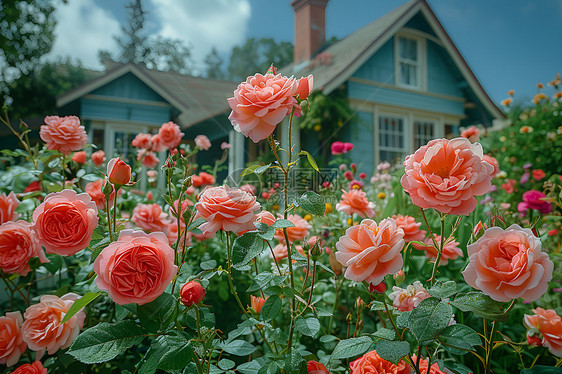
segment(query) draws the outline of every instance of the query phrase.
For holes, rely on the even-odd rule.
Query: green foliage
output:
[[[282,67],[290,64],[293,60],[293,44],[290,42],[277,42],[271,38],[260,38],[262,39],[248,38],[244,45],[234,47],[231,54],[228,69],[228,78],[234,81],[245,81],[248,76],[258,73],[265,74],[267,70],[272,64],[276,67]]]
[[[312,214],[321,216],[324,215],[326,205],[323,197],[312,191],[306,191],[299,199],[298,197],[298,202],[301,207]]]
[[[376,350],[379,355],[383,358],[397,365],[402,358],[410,353],[410,346],[408,342],[403,341],[399,341],[379,340],[376,345]]]
[[[501,304],[491,299],[489,296],[485,295],[481,292],[470,292],[465,294],[458,294],[450,303],[462,311],[471,312],[482,318],[499,321],[505,321],[508,316],[501,310]]]
[[[246,233],[236,238],[233,245],[232,252],[232,257],[233,263],[235,268],[239,268],[246,265],[256,257],[260,255],[266,248],[266,244],[259,234],[254,232],[249,232],[251,233]]]
[[[332,353],[331,359],[341,359],[353,357],[361,355],[368,351],[373,345],[373,340],[369,337],[364,336],[357,338],[352,338],[339,341]]]
[[[168,327],[176,317],[178,310],[177,300],[171,295],[167,293],[164,293],[151,302],[137,306],[137,312],[141,325],[147,330],[151,332],[166,331]]]

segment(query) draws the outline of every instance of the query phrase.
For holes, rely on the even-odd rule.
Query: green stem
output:
[[[230,245],[229,234],[230,233],[226,232],[227,256],[227,270],[226,270],[229,286],[233,294],[238,305],[241,310],[246,316],[250,317],[249,313],[248,312],[244,307],[238,295],[234,286],[231,273],[232,265],[231,255],[230,251],[231,251]]]
[[[106,196],[105,201],[105,210],[107,218],[109,233],[110,239],[112,243],[114,240],[113,232],[112,230],[110,209],[109,207],[110,197]]]
[[[117,217],[117,197],[118,191],[120,188],[120,186],[118,186],[114,185],[114,193],[113,216],[113,228],[115,233],[117,234],[116,215]]]
[[[444,247],[445,235],[444,236],[445,226],[445,219],[446,215],[444,214],[440,214],[441,228],[441,234],[440,243],[439,247],[436,247],[438,251],[438,254],[435,262],[433,267],[431,279],[432,285],[436,282],[436,277],[437,269],[441,260]]]
[[[485,333],[486,353],[485,360],[485,373],[487,374],[491,372],[490,366],[490,362],[492,353],[493,343],[493,337],[495,330],[495,326],[496,322],[494,320],[492,323],[490,334],[488,339],[486,336],[486,330]],[[484,326],[486,327],[487,322],[484,318]]]

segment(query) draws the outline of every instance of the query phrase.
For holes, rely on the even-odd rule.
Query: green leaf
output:
[[[98,293],[88,292],[79,299],[74,302],[64,317],[59,324],[63,324],[66,322],[87,305],[101,294],[101,291],[97,292]]]
[[[331,355],[331,359],[343,359],[361,355],[368,351],[374,343],[370,337],[362,336],[364,337],[354,338],[339,341]]]
[[[562,368],[550,366],[538,365],[536,365],[531,368],[521,370],[520,374],[562,374]]]
[[[323,216],[325,212],[326,206],[325,202],[323,197],[312,191],[306,191],[298,200],[298,204],[304,209],[310,213],[316,215]]]
[[[311,157],[310,153],[304,150],[303,150],[299,153],[306,155],[308,162],[311,164],[312,168],[318,172],[319,172],[319,169],[316,162],[312,156]]]
[[[447,326],[453,313],[452,307],[447,303],[435,298],[429,298],[422,301],[417,307],[412,310],[408,320],[408,327],[417,340],[422,345],[426,345],[438,337],[440,331]]]
[[[158,364],[157,368],[166,371],[181,370],[191,361],[194,351],[188,336],[186,333],[172,331],[171,333],[158,337],[157,340],[161,345],[165,351]]]
[[[254,278],[253,282],[247,290],[247,292],[254,292],[259,290],[263,288],[265,288],[265,286],[269,284],[269,282],[275,278],[275,275],[270,272],[262,272],[257,275]]]
[[[375,337],[377,337],[381,339],[392,340],[395,338],[395,331],[392,329],[383,328],[379,328],[376,332],[372,334]]]
[[[204,261],[200,263],[200,266],[202,270],[210,270],[214,269],[217,265],[217,264],[216,260],[207,260],[209,261]]]
[[[373,311],[378,311],[385,310],[384,303],[379,301],[373,300],[371,303],[370,310]]]
[[[251,165],[243,170],[241,174],[240,173],[240,177],[243,177],[254,173],[257,168],[261,166],[259,165],[255,164],[257,165]]]
[[[260,319],[265,321],[269,321],[273,319],[277,316],[280,311],[282,306],[282,302],[279,296],[270,296],[265,302],[261,310],[260,315]]]
[[[48,263],[43,263],[43,266],[52,274],[54,274],[63,267],[64,262],[63,258],[59,255],[55,254],[47,254],[46,256],[49,261]]]
[[[409,328],[409,319],[412,312],[413,311],[405,311],[407,312],[402,312],[397,316],[396,321],[397,327],[401,329],[405,328]]]
[[[467,312],[471,312],[482,318],[498,321],[505,321],[508,316],[502,312],[500,307],[502,304],[492,300],[489,296],[485,295],[481,292],[470,292],[465,294],[458,294],[450,303],[462,311]]]
[[[257,374],[262,367],[262,366],[257,360],[253,360],[242,364],[237,367],[237,371],[243,374]]]
[[[258,174],[263,174],[265,172],[270,168],[271,164],[270,162],[269,164],[257,167],[254,171],[254,173],[260,175]]]
[[[225,352],[235,355],[240,356],[246,356],[252,354],[257,348],[248,342],[243,340],[235,340],[223,345],[222,348]]]
[[[266,244],[257,232],[248,232],[236,238],[232,247],[232,260],[234,268],[237,269],[246,265],[256,257],[260,255],[266,248]]]
[[[218,363],[218,367],[223,370],[229,370],[235,367],[235,362],[231,360],[227,359],[221,359]]]
[[[167,293],[164,293],[151,302],[137,306],[137,315],[142,326],[151,332],[165,331],[168,326],[174,319],[177,313],[177,300],[171,295]]]
[[[276,228],[279,229],[284,228],[295,227],[295,224],[292,222],[288,220],[284,219],[278,219],[278,220],[274,222],[271,226],[272,228]]]
[[[408,342],[404,341],[399,341],[379,340],[376,344],[376,350],[380,357],[397,365],[402,358],[410,353],[410,346]]]
[[[103,322],[81,333],[76,339],[67,352],[81,362],[88,364],[105,362],[124,352],[129,348],[139,343],[144,339],[146,332],[134,322],[130,320],[125,320],[114,324]]]
[[[296,329],[302,334],[308,336],[313,337],[319,332],[320,328],[320,323],[317,318],[312,317],[308,318],[300,317],[296,319],[295,324]]]
[[[193,221],[192,221],[190,225],[188,226],[187,231],[190,232],[197,228],[198,227],[202,224],[206,222],[207,221],[203,218],[198,218]]]
[[[305,374],[307,373],[307,364],[299,351],[295,349],[291,349],[291,352],[285,356],[285,361],[284,368],[286,373]]]
[[[476,331],[466,325],[456,324],[447,327],[441,331],[439,339],[442,343],[454,348],[450,351],[454,354],[461,355],[474,350],[473,347],[482,344],[480,337]],[[453,349],[458,348],[460,349]]]
[[[435,285],[428,290],[428,292],[431,296],[442,299],[450,297],[454,295],[457,291],[457,287],[455,281],[448,281],[444,283],[438,281]]]

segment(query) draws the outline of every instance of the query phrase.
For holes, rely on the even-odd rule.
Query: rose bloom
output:
[[[156,203],[151,204],[138,204],[133,210],[131,221],[144,230],[151,232],[161,231],[162,232],[166,232],[170,222],[167,215],[163,212],[161,207]]]
[[[6,222],[0,226],[0,269],[5,273],[11,274],[16,273],[25,276],[31,270],[29,266],[29,260],[33,257],[39,257],[41,263],[49,262],[44,253],[32,229],[32,225],[26,221],[20,220],[16,222]]]
[[[195,137],[194,141],[196,145],[196,147],[203,150],[207,150],[211,147],[211,143],[208,137],[204,135],[199,135]]]
[[[478,128],[474,126],[471,126],[465,130],[461,132],[461,137],[465,138],[471,141],[471,142],[475,142],[479,141],[479,132],[480,132]]]
[[[144,149],[139,149],[137,153],[137,160],[140,161],[143,166],[150,169],[156,167],[159,163],[160,161],[158,157],[156,156],[154,152],[148,151]]]
[[[62,349],[69,347],[79,334],[80,330],[83,326],[86,315],[83,309],[81,310],[63,324],[60,323],[72,305],[80,296],[73,293],[68,293],[60,298],[54,295],[45,295],[40,298],[40,303],[29,306],[24,314],[25,321],[22,326],[23,335],[23,339],[31,350],[37,351],[37,358],[41,357],[45,350],[51,355]]]
[[[308,96],[309,96],[313,89],[313,76],[311,75],[306,76],[308,77],[301,77],[298,82],[298,87],[296,92],[296,96],[298,96],[300,100],[306,100]]]
[[[500,186],[506,191],[506,193],[510,194],[514,192],[514,186],[517,182],[515,180],[511,179],[506,183],[504,183]]]
[[[194,205],[192,201],[190,199],[186,198],[186,199],[182,200],[181,207],[181,209],[179,205],[179,199],[178,199],[173,202],[174,208],[177,214],[179,214],[181,227],[185,227],[185,220],[184,215],[187,211],[189,207]],[[172,209],[170,207],[170,217],[172,217],[176,218],[174,213]]]
[[[271,226],[276,220],[275,216],[270,212],[265,210],[260,212],[256,215],[256,222],[259,222],[267,224],[269,226]]]
[[[558,357],[562,358],[562,319],[554,310],[550,309],[546,310],[540,307],[535,308],[537,309],[533,309],[534,315],[524,315],[524,323],[528,328],[538,332],[542,337],[541,344],[549,349],[552,354]]]
[[[35,361],[31,364],[24,364],[19,366],[16,370],[11,373],[13,374],[47,374],[47,369],[43,367],[41,361]]]
[[[345,235],[340,238],[336,245],[336,258],[346,269],[344,276],[348,279],[359,282],[364,281],[374,284],[379,284],[387,274],[394,274],[402,268],[403,262],[401,251],[404,246],[404,232],[391,217],[381,221],[379,225],[371,219],[365,219],[358,225],[348,228]]]
[[[42,186],[40,182],[38,181],[32,181],[34,182],[30,182],[29,184],[24,190],[25,193],[31,192],[40,191],[42,190]]]
[[[338,141],[331,143],[331,151],[332,155],[338,155],[343,154],[347,152],[346,148],[343,142]]]
[[[312,227],[304,218],[297,214],[292,215],[288,215],[287,219],[295,225],[294,227],[290,227],[286,228],[288,236],[290,243],[300,240],[302,240],[309,235],[309,231]],[[275,234],[275,239],[282,243],[285,243],[285,238],[283,229],[276,229]],[[284,215],[278,214],[278,218],[282,219]]]
[[[103,210],[105,207],[105,201],[106,201],[104,193],[102,191],[104,183],[104,179],[99,179],[93,182],[87,183],[84,190],[96,204],[96,205],[99,210]],[[109,206],[113,206],[115,194],[115,191],[112,185],[112,190],[109,201]]]
[[[168,244],[171,246],[177,242],[178,238],[178,228],[177,219],[172,218],[171,222],[168,226],[165,233],[166,233],[168,240]],[[184,248],[192,245],[192,241],[193,233],[191,232],[185,232],[185,225],[180,225],[181,235],[181,239],[178,244],[178,248]]]
[[[396,215],[391,216],[395,221],[398,227],[402,228],[404,232],[404,238],[405,242],[418,241],[423,241],[425,238],[426,230],[420,230],[421,222],[416,222],[414,217],[408,216]]]
[[[85,151],[78,151],[80,152],[75,152],[71,159],[73,161],[79,164],[85,164],[87,160],[87,156]]]
[[[357,189],[352,189],[348,192],[342,189],[342,200],[336,204],[336,210],[341,211],[348,215],[358,214],[361,218],[372,218],[375,214],[375,210],[374,212],[375,205],[373,202],[369,202],[365,192]]]
[[[57,150],[67,156],[69,155],[71,151],[79,151],[87,144],[87,135],[84,126],[80,126],[80,119],[75,116],[68,116],[64,117],[54,116],[47,116],[44,120],[45,124],[40,127],[40,137],[46,144],[47,149],[52,150]]]
[[[440,370],[439,367],[438,363],[433,363],[428,371],[428,368],[429,364],[427,360],[422,358],[419,365],[420,373],[429,374],[445,374],[450,372],[445,372]],[[416,355],[413,355],[412,358],[417,363],[417,359]]]
[[[0,224],[10,221],[15,221],[19,216],[19,214],[15,212],[16,208],[19,206],[19,201],[13,191],[7,195],[7,197],[5,193],[0,194]]]
[[[136,137],[132,140],[131,144],[133,147],[145,149],[151,149],[152,145],[152,135],[148,134],[140,133],[135,136]]]
[[[221,146],[221,150],[224,150],[229,149],[233,146],[227,142],[222,142],[220,148]]]
[[[186,283],[181,287],[180,294],[180,300],[185,306],[189,307],[195,304],[199,304],[204,299],[205,295],[205,290],[199,282],[195,281],[191,281]]]
[[[284,243],[280,243],[274,247],[273,248],[274,259],[278,262],[285,258],[288,258],[288,247]],[[305,256],[305,253],[302,246],[300,245],[294,245],[295,249],[302,255]]]
[[[109,181],[113,184],[122,186],[128,184],[131,178],[131,167],[118,157],[112,159],[108,162],[107,169],[107,174]]]
[[[211,185],[215,183],[215,179],[211,174],[204,172],[200,172],[199,175],[193,175],[191,178],[193,187],[198,187],[206,185]]]
[[[547,253],[542,252],[540,239],[534,236],[531,230],[515,224],[505,229],[498,227],[492,227],[486,230],[483,235],[474,243],[468,246],[469,263],[462,273],[466,282],[472,287],[481,291],[496,301],[505,302],[521,297],[526,301],[535,301],[547,291],[549,281],[551,280],[554,266]]]
[[[463,257],[462,249],[458,247],[460,243],[453,239],[449,241],[445,240],[441,258],[440,261],[440,265],[446,265],[448,262],[448,260],[453,260],[459,257]],[[437,260],[438,252],[431,238],[426,238],[422,241],[426,244],[422,245],[417,243],[412,243],[413,247],[419,250],[425,251],[426,256],[433,261]],[[433,233],[437,245],[441,246],[441,236]]]
[[[103,164],[105,158],[105,154],[104,151],[100,150],[95,152],[90,156],[91,158],[91,159],[96,166],[99,167]]]
[[[151,147],[151,151],[158,153],[163,151],[167,149],[166,148],[162,143],[160,139],[160,135],[158,134],[156,134],[152,136],[151,141],[152,146]]]
[[[532,176],[535,180],[539,181],[545,177],[546,176],[545,172],[541,169],[535,169],[537,170],[532,170]]]
[[[141,305],[152,301],[162,294],[176,273],[177,267],[174,263],[175,252],[169,245],[167,237],[161,232],[147,234],[141,231],[123,230],[116,241],[105,247],[94,262],[94,270],[98,276],[95,282],[100,289],[107,290],[112,300],[120,305],[135,303]]]
[[[27,349],[27,345],[23,340],[21,326],[23,319],[20,311],[15,312],[9,312],[4,316],[0,317],[0,364],[3,364],[9,367],[17,363],[20,357],[25,351]]]
[[[409,285],[404,289],[394,286],[393,288],[393,292],[388,295],[393,302],[393,306],[400,311],[408,311],[412,310],[420,304],[424,300],[431,296],[419,281],[415,281],[413,284]]]
[[[307,373],[310,374],[330,374],[330,373],[324,364],[321,363],[313,360],[311,360],[307,362]]]
[[[255,143],[268,137],[290,112],[292,108],[297,106],[297,101],[293,96],[297,93],[298,83],[294,78],[288,78],[280,75],[268,74],[263,75],[258,73],[253,76],[248,77],[245,82],[240,83],[234,93],[234,97],[228,98],[228,102],[232,111],[229,118],[236,131],[251,139]]]
[[[527,211],[532,209],[537,210],[542,214],[546,214],[552,212],[553,209],[551,203],[542,199],[546,198],[546,195],[536,190],[531,190],[524,193],[522,197],[524,200],[517,205],[517,210],[521,213],[526,213]]]
[[[259,314],[260,313],[263,306],[267,299],[268,298],[257,297],[253,295],[250,295],[251,301],[251,308]]]
[[[485,161],[487,162],[494,167],[494,169],[491,175],[492,178],[496,177],[500,170],[499,164],[496,158],[493,157],[486,154],[484,154],[483,157],[483,161]]]
[[[249,184],[245,184],[241,186],[240,185],[240,189],[245,192],[249,193],[253,195],[255,195],[257,191],[257,188],[253,185]]]
[[[45,248],[47,253],[52,253],[64,256],[70,256],[87,247],[90,243],[94,230],[98,223],[98,211],[96,205],[87,193],[78,194],[74,191],[70,190],[62,190],[64,191],[48,194],[43,202],[34,210],[33,215],[34,229],[38,236],[40,244]]]
[[[380,357],[376,351],[371,351],[350,363],[350,374],[411,374],[411,368],[402,360],[396,365]]]
[[[158,133],[158,137],[157,141],[160,146],[165,147],[171,150],[172,149],[177,147],[181,142],[181,138],[185,135],[181,131],[180,127],[176,124],[170,121],[161,125]]]
[[[493,166],[482,160],[483,154],[481,145],[477,143],[472,144],[466,139],[462,138],[450,139],[438,139],[430,141],[427,145],[420,148],[412,155],[407,156],[404,162],[405,172],[401,179],[401,185],[410,196],[414,204],[424,209],[433,208],[442,213],[457,215],[469,215],[476,207],[477,203],[474,197],[487,193],[491,187],[491,175],[493,171]]]

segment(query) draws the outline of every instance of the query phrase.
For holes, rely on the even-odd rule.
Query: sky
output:
[[[562,45],[559,40],[562,30],[562,0],[427,0],[453,41],[485,89],[496,103],[507,97],[506,91],[515,89],[515,101],[528,103],[537,90],[537,82],[547,83],[552,80],[557,72],[562,72]],[[184,40],[191,47],[195,66],[201,68],[203,59],[214,46],[226,62],[233,46],[242,45],[248,37],[258,38],[269,37],[279,41],[294,41],[293,11],[289,0],[143,0],[143,5],[147,11],[146,33]],[[67,4],[59,3],[56,12],[57,22],[55,46],[47,58],[54,59],[67,56],[80,61],[86,67],[99,70],[103,68],[97,57],[97,51],[103,49],[116,52],[117,48],[113,35],[119,35],[121,26],[127,24],[128,17],[126,8],[127,0],[68,0]],[[341,39],[403,4],[407,0],[331,0],[326,10],[326,38],[334,36]]]

